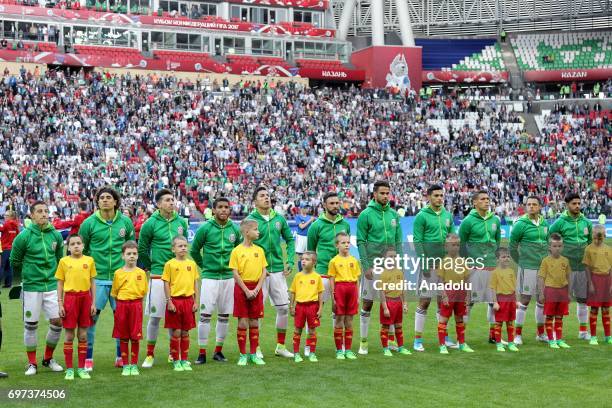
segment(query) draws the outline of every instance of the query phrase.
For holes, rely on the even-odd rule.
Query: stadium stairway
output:
[[[524,120],[524,129],[527,133],[531,135],[535,135],[540,134],[540,130],[535,119],[535,114],[529,113],[521,113],[520,115]]]
[[[520,70],[518,64],[514,51],[509,39],[507,39],[506,42],[500,42],[502,57],[507,70],[509,74],[509,78],[512,88],[516,90],[524,88],[524,83],[522,75]]]

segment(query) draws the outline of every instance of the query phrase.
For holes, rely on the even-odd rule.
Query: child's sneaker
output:
[[[52,358],[50,359],[43,359],[42,362],[42,366],[45,367],[49,368],[51,371],[56,372],[62,372],[64,371],[63,367],[56,362],[57,361]]]
[[[360,347],[359,348],[358,353],[362,355],[367,355],[368,353],[368,342],[367,340],[365,341],[362,340],[360,343]]]
[[[449,354],[449,352],[446,346],[447,345],[441,345],[440,347],[439,345],[440,354]]]
[[[497,342],[496,347],[497,351],[500,352],[504,352],[506,351],[503,345],[504,344],[498,343]]]
[[[384,348],[383,351],[383,355],[387,357],[392,357],[393,355],[390,349],[388,348]]]
[[[93,359],[86,359],[85,362],[84,369],[89,372],[93,371]]]
[[[65,380],[74,380],[74,370],[71,368],[67,368],[65,374]]]
[[[512,342],[508,344],[508,350],[513,352],[517,352],[520,350],[516,347],[515,343]]]
[[[297,363],[303,362],[303,359],[299,353],[294,353],[294,362]]]
[[[612,336],[606,336],[605,339],[604,343],[607,344],[612,344]]]
[[[571,348],[564,340],[560,339],[561,340],[557,340],[557,343],[560,348],[568,349]]]
[[[186,360],[181,360],[180,363],[183,369],[183,371],[193,371],[192,367],[190,362]]]
[[[173,362],[173,370],[177,372],[183,372],[184,370],[184,369],[180,361],[178,360]]]
[[[251,362],[255,364],[256,365],[264,365],[266,364],[263,359],[259,358],[256,354],[251,354]]]
[[[424,345],[423,347],[422,339],[420,338],[414,340],[413,349],[416,351],[420,352],[424,352],[425,350]]]
[[[549,347],[552,349],[558,349],[560,348],[558,344],[557,345],[557,341],[551,340],[553,341],[549,341]]]
[[[389,340],[388,342],[388,346],[389,350],[393,351],[397,351],[398,350],[398,346],[397,341],[393,340],[394,341]]]
[[[148,354],[142,364],[142,368],[152,368],[154,364],[154,357],[149,355]]]
[[[136,364],[133,364],[130,369],[130,375],[133,376],[139,376],[140,374],[138,367]]]
[[[241,354],[239,358],[239,360],[237,364],[239,366],[245,366],[247,365],[248,361],[247,355],[243,354]]]
[[[339,360],[344,360],[346,359],[345,354],[342,350],[337,350],[336,353],[336,359]]]
[[[318,362],[318,360],[315,354],[316,353],[311,352],[308,357],[309,361],[314,363],[317,362]]]
[[[86,370],[82,369],[77,369],[77,375],[80,379],[87,380],[91,379],[91,377],[89,373]]]
[[[277,344],[275,351],[275,355],[280,357],[291,358],[295,355],[288,350],[287,350],[285,345],[281,344]]]
[[[446,336],[445,339],[445,344],[447,347],[448,348],[454,349],[458,349],[458,344],[452,340],[449,336]]]
[[[356,360],[357,358],[356,354],[351,350],[349,350],[345,352],[345,355],[346,359],[351,360]]]
[[[400,346],[397,352],[402,355],[410,355],[412,354],[406,347],[402,346]]]
[[[123,367],[121,376],[130,376],[131,374],[131,369],[129,365],[127,365]]]
[[[592,336],[589,342],[590,345],[599,345],[598,340],[596,336]]]
[[[459,350],[465,352],[472,353],[475,351],[472,349],[466,344],[468,343],[464,343],[459,345]]]

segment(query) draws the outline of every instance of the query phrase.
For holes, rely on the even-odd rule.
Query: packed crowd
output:
[[[283,85],[265,81],[242,83],[225,93],[216,92],[222,85],[206,79],[193,83],[170,76],[114,76],[97,73],[49,71],[43,74],[23,71],[14,76],[5,71],[0,86],[0,180],[0,217],[8,209],[15,209],[21,219],[27,213],[27,201],[38,197],[49,202],[59,218],[69,218],[79,212],[78,201],[91,203],[96,189],[105,184],[115,185],[125,199],[122,204],[133,216],[153,209],[153,191],[166,186],[178,192],[180,213],[193,216],[197,205],[202,210],[215,196],[224,195],[231,199],[233,216],[242,217],[250,210],[252,188],[262,182],[275,190],[276,210],[291,216],[302,206],[318,207],[325,191],[338,190],[345,215],[356,215],[366,205],[375,178],[388,178],[394,187],[394,204],[403,214],[412,215],[427,203],[422,193],[431,183],[441,182],[447,190],[447,207],[460,217],[470,209],[470,192],[477,188],[488,188],[499,216],[513,217],[522,213],[526,197],[532,193],[543,196],[546,213],[561,206],[563,195],[569,190],[581,192],[588,205],[584,206],[588,216],[610,213],[610,192],[604,180],[610,177],[608,118],[547,130],[541,135],[531,135],[506,125],[521,121],[518,115],[494,100],[475,102],[453,89],[441,89],[422,99],[410,94],[402,99],[390,99],[383,91],[322,89],[308,89],[296,84]],[[428,124],[429,119],[463,119],[470,112],[477,114],[476,126],[457,129],[437,129]]]

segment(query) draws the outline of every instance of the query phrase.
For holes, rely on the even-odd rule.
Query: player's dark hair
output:
[[[138,250],[138,244],[133,240],[128,240],[130,241],[126,241],[122,246],[122,255],[128,249],[134,249]]]
[[[527,201],[532,200],[536,200],[540,206],[541,204],[542,206],[542,201],[538,196],[532,195],[530,196],[528,196]]]
[[[36,206],[41,205],[49,206],[48,205],[45,201],[40,200],[38,200],[33,203],[33,204],[30,205],[30,214],[33,214],[35,210]]]
[[[435,191],[443,191],[443,187],[441,185],[437,185],[437,184],[435,185],[431,185],[427,190],[427,194],[428,196],[432,194]]]
[[[256,187],[253,193],[252,197],[252,201],[255,201],[257,197],[257,194],[261,191],[266,191],[269,189],[265,186],[261,185],[257,187]]]
[[[158,190],[155,195],[155,202],[158,203],[160,203],[159,202],[163,196],[168,195],[174,196],[173,192],[169,189],[165,188],[161,188],[163,189]]]
[[[120,208],[120,204],[121,200],[119,193],[111,187],[109,186],[104,186],[106,187],[101,187],[97,192],[95,198],[96,205],[99,206],[99,200],[101,195],[105,193],[107,193],[111,195],[116,202],[115,207],[115,211],[116,211]]]
[[[215,200],[212,207],[216,209],[218,205],[219,204],[224,202],[228,204],[229,207],[230,202],[228,198],[224,197],[220,197],[216,199]]]
[[[558,233],[555,232],[555,233],[550,234],[549,238],[549,242],[562,242],[563,240],[562,236]]]
[[[472,194],[472,202],[476,201],[479,197],[482,194],[486,194],[488,197],[489,193],[485,190],[478,190]]]
[[[87,204],[88,203],[84,201],[80,201],[78,205],[79,209],[82,211],[86,211],[88,206]]]
[[[329,198],[338,197],[338,193],[336,192],[327,192],[323,197],[323,203],[327,203],[326,202]]]
[[[576,199],[580,199],[580,195],[579,194],[574,192],[567,193],[564,199],[565,203],[569,203],[573,200]]]
[[[338,244],[340,239],[340,238],[344,237],[348,237],[350,240],[350,238],[349,234],[344,231],[342,231],[337,234],[336,233],[335,239],[335,243]]]
[[[376,193],[379,189],[379,188],[384,187],[390,188],[390,184],[388,181],[384,180],[379,180],[375,182],[374,185],[373,191]]]

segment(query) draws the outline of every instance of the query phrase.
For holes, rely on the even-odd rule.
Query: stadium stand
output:
[[[607,31],[599,32],[574,32],[547,34],[522,34],[511,39],[519,67],[523,70],[545,70],[578,69],[612,68],[612,32]]]
[[[487,47],[495,45],[496,39],[417,39],[415,39],[416,46],[423,46],[423,52],[422,61],[424,70],[438,70],[443,68],[452,67],[453,64],[459,64],[466,56],[470,56],[481,52]]]
[[[452,64],[452,70],[461,71],[501,71],[505,70],[505,65],[502,57],[500,45],[496,43],[494,46],[486,46],[481,52],[473,54],[463,59],[457,64]]]

